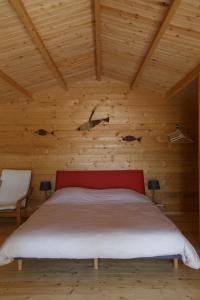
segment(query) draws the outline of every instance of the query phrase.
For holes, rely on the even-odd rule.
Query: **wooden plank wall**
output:
[[[34,190],[30,204],[31,209],[37,206],[44,200],[44,196],[39,190],[39,181],[44,180],[50,180],[54,182],[56,169],[80,170],[115,169],[143,169],[145,173],[145,183],[150,179],[155,178],[160,180],[161,189],[157,194],[157,200],[163,204],[167,213],[191,213],[198,209],[197,189],[197,143],[191,144],[172,144],[168,142],[167,134],[175,129],[175,124],[180,123],[184,125],[193,137],[197,140],[195,101],[181,101],[173,99],[169,102],[155,94],[138,90],[130,91],[125,84],[110,80],[103,79],[102,81],[86,80],[73,84],[67,92],[56,86],[39,93],[35,93],[33,99],[17,99],[13,98],[1,99],[0,106],[0,168],[31,168],[33,172],[33,182]],[[98,104],[99,106],[93,118],[100,118],[110,116],[110,124],[102,124],[88,132],[75,131],[77,127],[87,120],[93,107]],[[129,143],[121,141],[121,136],[132,135],[143,138],[141,143],[136,141]],[[41,128],[50,132],[54,131],[54,135],[40,136],[33,133]]]
[[[199,198],[199,231],[198,229],[199,235],[198,234],[199,245],[200,243],[200,72],[199,75],[197,79],[198,93],[197,98],[198,96],[198,180],[199,196],[198,194]]]
[[[184,126],[184,130],[194,139],[195,144],[181,145],[187,148],[187,146],[191,147],[191,153],[187,155],[179,155],[182,156],[182,161],[179,163],[184,165],[183,160],[187,161],[191,169],[192,174],[191,180],[189,179],[187,184],[187,178],[185,183],[183,183],[183,188],[185,191],[182,195],[188,203],[188,205],[191,200],[194,204],[193,211],[187,212],[181,212],[182,208],[182,203],[180,200],[180,212],[173,213],[171,212],[168,213],[169,217],[182,229],[185,231],[198,231],[198,221],[199,217],[198,208],[198,152],[198,91],[199,93],[198,85],[198,81],[199,80],[195,79],[184,88],[175,96],[168,101],[173,105],[180,105],[180,109],[182,113],[182,125]],[[189,172],[185,169],[183,165],[183,172]],[[194,191],[191,194],[191,189]]]

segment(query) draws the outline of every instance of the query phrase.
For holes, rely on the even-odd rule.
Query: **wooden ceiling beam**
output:
[[[24,87],[19,84],[9,76],[6,74],[1,70],[0,71],[0,78],[1,78],[14,88],[27,97],[31,98],[32,97],[30,92],[25,89]]]
[[[96,78],[97,80],[101,80],[101,50],[100,33],[100,5],[99,0],[95,0],[94,3],[94,22],[95,26],[94,30],[95,38],[94,37],[95,43],[95,51],[96,69]]]
[[[60,83],[63,88],[67,89],[67,85],[61,73],[58,69],[55,63],[45,45],[35,26],[32,21],[32,20],[27,11],[22,1],[20,0],[9,0],[10,3],[13,8],[16,12],[19,18],[23,24],[29,34],[36,45],[42,56],[45,61],[54,74],[54,75]]]
[[[174,96],[186,86],[194,79],[200,74],[200,64],[199,64],[187,74],[171,88],[168,90],[165,96],[166,99],[169,99],[173,97]]]
[[[148,49],[146,54],[137,71],[137,72],[132,81],[130,86],[132,89],[141,77],[154,52],[159,42],[163,36],[165,31],[169,24],[177,9],[180,4],[181,0],[172,0],[171,4],[164,18],[155,35]]]

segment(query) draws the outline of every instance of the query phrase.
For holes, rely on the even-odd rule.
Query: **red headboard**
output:
[[[56,175],[56,179],[55,190],[57,190],[66,187],[80,187],[94,189],[119,188],[125,188],[134,190],[142,194],[145,194],[144,179],[143,170],[122,170],[112,171],[108,171],[57,171]]]

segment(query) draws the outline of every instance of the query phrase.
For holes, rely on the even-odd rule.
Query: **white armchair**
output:
[[[3,169],[2,172],[0,180],[1,180],[0,193],[0,216],[6,216],[10,217],[14,216],[16,218],[16,222],[18,226],[20,225],[21,221],[21,208],[25,208],[27,203],[27,201],[30,191],[31,174],[31,170],[15,170]]]

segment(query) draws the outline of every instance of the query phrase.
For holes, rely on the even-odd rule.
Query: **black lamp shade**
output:
[[[148,183],[148,189],[151,190],[159,190],[160,189],[160,185],[158,180],[149,180]]]
[[[44,181],[40,182],[40,191],[50,191],[52,187],[51,186],[51,182],[49,181]]]

